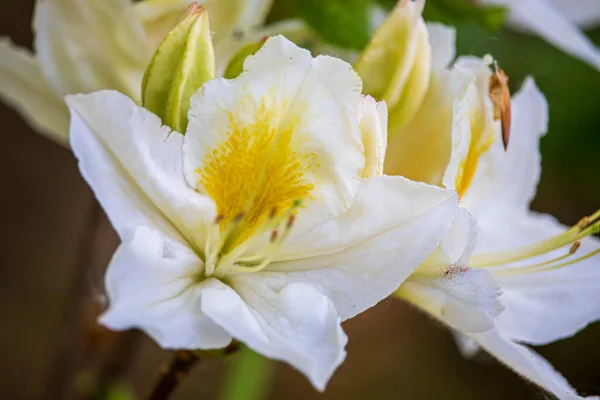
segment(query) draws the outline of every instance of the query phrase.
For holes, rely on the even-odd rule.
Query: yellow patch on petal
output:
[[[309,197],[314,188],[313,183],[306,177],[306,173],[317,168],[315,154],[301,150],[302,135],[299,118],[289,115],[285,105],[266,105],[264,99],[261,106],[256,112],[252,123],[241,122],[234,111],[229,111],[229,127],[228,138],[204,158],[202,167],[197,170],[200,176],[199,181],[209,196],[215,201],[223,230],[233,220],[243,218],[243,229],[237,234],[232,247],[240,243],[254,233],[257,227],[261,226],[267,218],[281,215],[296,205],[298,201]]]
[[[461,199],[466,193],[476,173],[480,157],[487,152],[495,141],[495,130],[492,129],[485,131],[481,123],[471,122],[472,132],[472,136],[468,152],[466,157],[460,164],[456,177],[455,185]]]

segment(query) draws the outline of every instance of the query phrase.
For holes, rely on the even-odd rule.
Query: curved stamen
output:
[[[545,261],[531,265],[515,267],[516,268],[503,269],[500,273],[503,275],[516,275],[526,273],[530,273],[537,272],[548,269],[553,269],[558,262],[569,258],[575,254],[579,248],[582,242],[577,241],[572,245],[567,254]]]
[[[586,237],[600,232],[600,210],[589,217],[584,218],[571,228],[565,232],[543,241],[530,245],[508,250],[487,253],[473,256],[470,263],[470,267],[477,268],[482,268],[498,266],[542,255],[577,242]],[[560,260],[553,260],[542,264],[553,262]],[[562,259],[566,257],[558,258]]]
[[[217,233],[219,240],[215,240],[216,234],[208,235],[206,245],[206,275],[212,275],[223,276],[229,273],[240,273],[260,271],[273,261],[279,250],[283,241],[285,240],[294,224],[296,211],[301,205],[301,201],[297,200],[285,211],[280,214],[276,208],[272,209],[268,216],[262,224],[251,235],[226,253],[226,244],[230,242],[230,235],[238,234],[243,226],[244,214],[240,214],[240,218],[235,218]],[[267,234],[269,234],[269,239],[266,245],[264,241]],[[250,251],[254,253],[250,255],[244,255]],[[218,224],[222,223],[222,218],[218,220]],[[208,243],[209,239],[213,243]]]

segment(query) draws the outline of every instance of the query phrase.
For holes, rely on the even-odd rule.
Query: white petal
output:
[[[496,140],[489,151],[480,157],[477,172],[467,192],[461,200],[461,205],[466,208],[478,221],[485,217],[493,218],[495,213],[502,214],[506,212],[515,213],[517,218],[528,211],[529,205],[535,194],[541,171],[540,163],[539,140],[546,133],[548,120],[548,108],[546,100],[531,78],[527,78],[519,92],[512,99],[512,117],[511,140],[506,152],[500,140]]]
[[[454,328],[466,332],[482,332],[495,327],[495,318],[503,312],[503,307],[498,298],[501,293],[500,287],[489,271],[469,268],[465,271],[452,273],[437,282],[447,296],[446,301],[441,310],[441,316],[452,324]]]
[[[27,49],[17,47],[7,38],[0,38],[0,97],[18,110],[33,127],[62,145],[68,145],[68,112],[62,100],[48,85],[38,63]]]
[[[338,253],[379,234],[399,227],[421,217],[426,217],[429,212],[440,212],[444,221],[440,221],[440,240],[457,210],[457,197],[455,192],[409,180],[403,177],[386,175],[363,180],[356,194],[352,207],[342,215],[330,218],[305,230],[293,227],[287,239],[283,242],[277,260],[282,261],[301,259],[318,255]]]
[[[459,207],[451,222],[449,229],[445,232],[440,244],[436,249],[419,268],[415,271],[415,275],[421,275],[439,277],[445,275],[448,271],[448,266],[453,266],[459,269],[467,267],[470,258],[477,241],[477,229],[476,222],[472,216],[463,208]]]
[[[498,319],[498,326],[507,336],[516,340],[533,344],[544,344],[573,335],[590,323],[600,319],[600,255],[566,267],[543,272],[507,275],[501,270],[493,271],[505,291],[500,299],[506,309]],[[492,242],[496,249],[503,245],[508,248],[518,245],[525,245],[538,242],[563,232],[567,229],[548,216],[533,214],[520,220],[506,219],[501,223],[491,226],[482,227],[482,240],[491,244],[486,248],[492,248]],[[600,240],[591,237],[582,240],[580,249],[570,258],[574,259],[600,248]],[[519,264],[533,264],[559,257],[569,252],[569,245],[544,256],[528,259]]]
[[[134,98],[139,99],[142,76],[153,49],[148,48],[143,28],[133,14],[132,3],[128,0],[76,1],[69,0],[37,0],[33,25],[35,33],[35,50],[43,72],[53,89],[61,95],[77,93],[87,93],[104,89],[113,89],[118,90]]]
[[[497,327],[480,333],[468,333],[468,336],[497,359],[518,374],[555,395],[562,400],[574,400],[580,398],[564,378],[544,359],[526,347],[512,342],[504,338]],[[440,298],[440,293],[431,287],[421,286],[409,280],[396,293],[401,297],[427,312],[452,328],[456,329],[455,322],[441,315]]]
[[[448,264],[454,264],[463,267],[467,266],[472,253],[477,243],[477,239],[478,229],[476,221],[465,209],[461,207],[453,219],[450,228],[443,237],[440,247],[444,254]]]
[[[344,361],[347,338],[341,327],[339,318],[331,301],[311,286],[299,283],[293,283],[281,288],[274,289],[257,278],[248,280],[234,278],[231,283],[235,291],[223,284],[203,290],[202,311],[236,338],[254,350],[268,357],[288,362],[306,375],[317,389],[322,390],[335,370]]]
[[[106,211],[113,225],[122,237],[130,230],[142,225],[154,226],[180,241],[180,233],[191,243],[204,243],[204,227],[207,221],[214,218],[215,213],[212,201],[194,192],[185,182],[182,169],[182,135],[162,126],[159,118],[142,108],[120,93],[107,91],[86,95],[67,96],[66,100],[72,112],[71,144],[80,164],[80,169]]]
[[[226,347],[230,342],[232,337],[202,312],[203,290],[219,283],[214,280],[209,280],[197,285],[193,275],[202,269],[202,262],[191,249],[182,244],[163,235],[158,231],[142,226],[135,231],[131,238],[127,238],[115,253],[106,275],[106,287],[110,305],[99,321],[111,329],[120,330],[135,328],[141,328],[163,348],[194,349],[209,349]]]
[[[501,335],[498,330],[493,330],[488,332],[470,335],[480,346],[501,362],[524,378],[532,382],[556,396],[561,400],[572,400],[581,399],[563,376],[553,368],[550,363],[533,351],[526,347],[510,341]],[[590,399],[599,397],[586,397]]]
[[[570,21],[583,28],[592,28],[596,26],[600,23],[600,3],[596,0],[579,0],[575,1],[571,0],[547,0]]]
[[[361,109],[360,122],[360,127],[362,134],[362,139],[365,146],[365,166],[362,175],[365,178],[382,175],[387,144],[388,131],[387,133],[388,111],[385,101],[378,102],[370,96],[364,96]]]
[[[184,152],[185,172],[188,183],[202,192],[212,185],[223,186],[222,179],[214,177],[210,165],[218,160],[219,170],[231,180],[230,190],[240,190],[239,197],[248,199],[263,193],[255,190],[280,185],[277,176],[267,172],[271,160],[277,157],[287,160],[276,170],[283,173],[292,170],[280,180],[292,179],[292,173],[300,174],[293,181],[314,186],[299,213],[310,209],[311,220],[323,219],[327,216],[336,215],[349,207],[365,164],[364,148],[358,122],[359,114],[361,81],[348,63],[324,55],[313,59],[307,51],[299,48],[281,36],[270,38],[255,55],[245,60],[244,73],[234,80],[217,79],[209,82],[192,97],[188,130],[185,137]],[[244,158],[253,164],[242,168],[236,167],[235,149],[245,148]],[[200,181],[206,171],[211,172],[211,179],[203,185]],[[264,204],[272,208],[280,204]],[[231,211],[237,213],[247,210],[241,209]],[[302,224],[308,218],[299,218]],[[232,142],[241,139],[242,144]]]
[[[456,193],[394,177],[383,176],[369,179],[359,188],[354,205],[343,215],[325,222],[304,233],[294,235],[293,231],[285,241],[280,257],[291,261],[273,263],[261,274],[274,281],[295,281],[311,283],[332,299],[340,316],[345,320],[371,307],[394,291],[429,255],[437,246],[456,211]]]
[[[509,21],[512,25],[535,33],[564,52],[582,60],[600,70],[600,50],[593,43],[582,31],[555,7],[548,0],[523,0],[519,1],[509,0],[488,0],[488,2],[506,4],[510,7]],[[576,1],[571,0],[570,7],[573,8]]]
[[[453,330],[452,332],[457,346],[463,357],[467,358],[471,358],[478,354],[480,350],[479,344],[472,339],[468,336],[461,333],[459,331]]]
[[[427,29],[429,37],[429,41],[431,46],[432,64],[433,69],[436,70],[447,68],[454,59],[456,54],[456,30],[452,27],[437,23],[427,23]]]
[[[473,269],[466,266],[475,243],[477,231],[474,220],[464,209],[459,208],[450,228],[446,233],[439,247],[411,276],[400,288],[397,292],[412,302],[426,309],[437,317],[442,319],[455,329],[465,332],[480,332],[493,328],[495,324],[495,318],[501,313],[503,308],[498,299],[501,292],[498,284],[490,272],[483,269]]]
[[[452,151],[450,159],[442,180],[443,185],[448,188],[454,188],[459,191],[460,196],[464,197],[468,191],[473,178],[477,171],[482,154],[486,154],[492,144],[499,141],[500,136],[500,123],[494,120],[494,107],[489,95],[491,72],[488,57],[481,58],[477,57],[460,57],[455,63],[453,69],[470,71],[475,78],[469,85],[463,97],[458,99],[454,109],[454,124],[452,134]]]

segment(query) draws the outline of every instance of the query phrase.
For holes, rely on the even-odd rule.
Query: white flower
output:
[[[600,21],[600,2],[596,0],[484,0],[484,3],[506,5],[509,9],[509,23],[513,26],[536,34],[566,53],[584,61],[600,71],[600,49],[579,29],[577,25],[587,28],[598,25]]]
[[[134,3],[130,0],[37,0],[33,22],[35,56],[27,49],[16,46],[6,37],[0,38],[0,97],[19,110],[33,127],[62,144],[68,144],[68,112],[61,98],[66,94],[87,93],[104,89],[114,89],[126,94],[134,100],[139,101],[142,78],[147,65],[161,40],[193,0],[145,0]],[[206,0],[204,4],[210,13],[217,57],[222,67],[240,44],[232,38],[234,32],[242,32],[262,23],[271,4],[270,0]]]
[[[542,358],[520,343],[539,345],[570,336],[600,317],[600,241],[590,236],[599,230],[599,212],[569,230],[550,217],[528,211],[540,177],[539,139],[545,134],[548,117],[546,101],[531,79],[526,80],[520,92],[513,97],[511,138],[506,152],[502,143],[499,122],[494,120],[494,107],[489,97],[490,59],[462,58],[457,61],[451,70],[439,70],[432,79],[438,85],[431,88],[418,115],[403,134],[404,141],[410,145],[401,152],[413,158],[396,163],[397,172],[458,191],[461,197],[459,211],[440,247],[400,288],[396,293],[465,335],[460,344],[471,353],[479,345],[516,372],[562,399],[580,398],[567,381]],[[438,162],[426,163],[419,155],[427,153],[428,143]],[[388,159],[398,155],[395,147],[388,150]],[[411,127],[430,127],[426,130],[409,131]],[[449,49],[443,49],[439,54],[449,54]],[[452,43],[448,40],[437,43]]]
[[[346,337],[339,324],[388,296],[436,248],[457,209],[456,192],[381,174],[386,132],[386,107],[368,97],[361,98],[361,81],[346,62],[325,56],[315,58],[280,36],[268,40],[261,50],[245,60],[245,71],[235,80],[216,79],[208,82],[192,97],[189,126],[185,135],[163,128],[158,118],[117,92],[103,92],[66,98],[72,114],[71,141],[81,169],[123,241],[112,260],[105,279],[110,305],[100,322],[113,329],[141,328],[165,348],[205,349],[226,347],[233,337],[266,356],[288,362],[307,375],[316,388],[322,389],[345,355]]]

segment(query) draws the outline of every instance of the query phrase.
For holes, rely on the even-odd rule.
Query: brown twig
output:
[[[190,351],[176,351],[173,358],[168,364],[164,366],[159,380],[147,400],[167,400],[180,382],[187,377],[193,366],[200,360],[207,358],[224,358],[232,355],[239,351],[240,347],[240,343],[236,341],[232,341],[229,346],[222,349],[192,352]]]
[[[171,362],[164,367],[161,377],[148,398],[148,400],[167,400],[178,384],[181,381],[187,376],[192,368],[200,359],[198,356],[191,352],[187,351],[177,351],[171,361]]]

